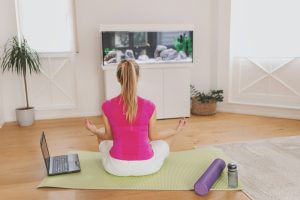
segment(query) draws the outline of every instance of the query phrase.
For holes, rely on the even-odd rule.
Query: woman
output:
[[[171,137],[175,135],[182,130],[186,122],[185,119],[180,120],[176,128],[171,130],[158,133],[155,128],[156,117],[155,106],[152,102],[137,95],[137,82],[139,75],[139,66],[132,60],[122,60],[117,67],[117,76],[118,80],[121,85],[121,94],[109,100],[105,101],[102,105],[103,115],[105,130],[99,129],[87,119],[85,123],[87,129],[97,136],[99,143],[99,147],[102,154],[102,163],[106,171],[114,175],[121,176],[139,176],[151,174],[158,171],[169,154],[169,144]]]

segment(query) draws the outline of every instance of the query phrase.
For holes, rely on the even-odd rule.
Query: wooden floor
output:
[[[106,190],[81,190],[59,189],[35,189],[38,184],[46,174],[45,167],[43,162],[39,144],[40,135],[42,131],[45,131],[50,152],[53,155],[63,154],[71,150],[79,150],[98,151],[97,142],[95,136],[90,136],[88,132],[84,127],[83,118],[74,118],[72,119],[64,119],[36,121],[34,125],[30,127],[19,127],[14,123],[7,123],[0,131],[0,199],[64,199],[115,199],[119,200],[124,199],[137,200],[158,199],[187,200],[192,199],[244,200],[248,198],[241,192],[232,192],[212,191],[205,197],[199,197],[192,191],[144,191],[138,190],[134,191]],[[300,121],[274,118],[245,115],[222,113],[218,113],[217,115],[208,117],[201,117],[193,116],[188,119],[188,124],[185,130],[176,137],[170,151],[177,151],[191,149],[195,146],[202,145],[261,139],[285,136],[300,135]],[[169,120],[158,120],[158,130],[173,127],[178,120],[173,119]],[[95,123],[100,125],[102,121],[100,117],[91,117],[90,119]]]

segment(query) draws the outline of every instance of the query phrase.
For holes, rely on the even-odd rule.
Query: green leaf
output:
[[[24,78],[26,78],[27,72],[28,70],[31,75],[32,72],[39,73],[40,71],[41,64],[40,62],[38,53],[34,50],[30,48],[25,38],[18,39],[18,38],[19,37],[15,36],[11,38],[10,38],[5,45],[4,50],[3,56],[0,67],[2,68],[2,72],[9,71],[16,74],[24,76]],[[27,90],[27,88],[25,88],[25,93]],[[28,101],[27,99],[27,103],[28,105]]]
[[[205,103],[209,103],[210,101],[221,102],[223,101],[223,90],[210,90],[210,91],[206,93],[202,92],[200,92],[196,89],[194,85],[190,85],[191,93],[191,97],[196,99],[200,102]]]

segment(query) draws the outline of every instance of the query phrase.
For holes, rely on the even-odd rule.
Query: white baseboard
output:
[[[268,107],[254,106],[243,105],[231,104],[223,104],[222,106],[218,106],[217,110],[220,112],[224,112],[242,114],[253,115],[271,117],[280,118],[295,119],[299,120],[300,118],[300,110],[296,109],[275,108]]]
[[[222,112],[235,113],[240,114],[244,114],[270,117],[281,118],[296,119],[300,120],[300,110],[294,109],[283,109],[266,107],[252,106],[241,105],[235,104],[224,103],[219,105],[217,111]],[[95,116],[99,116],[103,113],[99,110],[100,111],[90,112],[75,112],[77,111],[71,112],[61,112],[55,111],[51,112],[39,111],[36,112],[36,120],[52,119],[67,118],[84,117]],[[14,121],[16,119],[12,118],[8,119],[4,120],[7,122]],[[0,128],[4,126],[5,121],[0,121]]]
[[[55,119],[66,118],[86,117],[93,116],[100,116],[102,113],[100,111],[90,112],[56,112],[58,111],[53,112],[37,111],[35,113],[35,120]],[[11,119],[6,119],[7,122],[12,122],[17,120],[14,118],[9,118]]]
[[[68,118],[84,117],[93,116],[99,116],[102,114],[99,112],[85,112],[81,113],[62,113],[56,114],[58,113],[52,114],[36,114],[36,120],[51,119]]]

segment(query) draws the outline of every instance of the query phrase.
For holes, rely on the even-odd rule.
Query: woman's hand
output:
[[[97,134],[97,128],[92,122],[87,119],[85,121],[85,125],[86,129],[93,133],[93,134]]]
[[[87,119],[85,121],[85,125],[86,129],[87,129],[95,135],[96,135],[100,136],[105,134],[105,129],[104,127],[100,127],[99,129],[90,121]]]
[[[184,118],[180,119],[177,126],[175,130],[176,130],[176,133],[178,133],[183,130],[185,126],[187,121],[185,120],[187,119]]]

